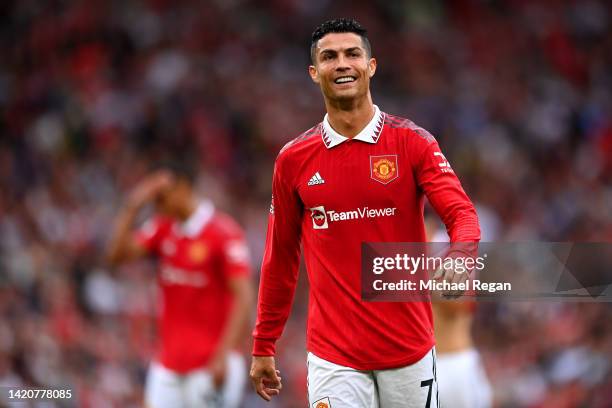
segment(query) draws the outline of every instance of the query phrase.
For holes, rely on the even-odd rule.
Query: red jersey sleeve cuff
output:
[[[252,356],[275,356],[275,341],[270,339],[260,339],[254,338],[253,349]]]

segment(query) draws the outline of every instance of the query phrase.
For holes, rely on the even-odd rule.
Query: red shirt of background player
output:
[[[289,314],[296,284],[301,244],[303,248],[310,285],[307,349],[317,356],[337,364],[361,370],[377,370],[405,366],[420,360],[434,345],[431,304],[426,302],[388,303],[369,303],[361,301],[361,242],[426,242],[423,214],[424,198],[428,199],[445,224],[452,242],[472,242],[481,239],[477,217],[473,206],[435,140],[428,132],[406,119],[384,113],[375,106],[375,114],[369,124],[354,138],[348,139],[334,131],[327,119],[295,139],[282,149],[276,161],[273,179],[273,204],[270,215],[259,292],[258,317],[254,333],[253,356],[270,356],[275,354],[275,342],[280,336]]]
[[[248,251],[241,228],[228,216],[215,210],[210,202],[202,202],[188,220],[182,223],[169,218],[157,217],[146,223],[136,236],[138,240],[150,253],[159,257],[160,264],[158,281],[161,292],[161,308],[159,318],[160,345],[158,359],[162,365],[176,372],[184,372],[205,366],[215,351],[231,310],[232,295],[227,283],[229,277],[249,274],[249,260]]]

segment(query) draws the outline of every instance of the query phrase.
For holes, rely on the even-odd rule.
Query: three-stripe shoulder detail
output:
[[[321,133],[322,123],[319,123],[308,130],[304,132],[289,142],[281,149],[281,153],[289,148],[294,146],[300,143],[318,136],[320,137]]]
[[[419,126],[412,121],[408,119],[393,115],[387,114],[385,120],[385,124],[391,128],[404,129],[412,131],[429,142],[435,141],[435,137],[425,129]]]

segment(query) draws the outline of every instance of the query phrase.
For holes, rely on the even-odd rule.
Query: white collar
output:
[[[353,139],[362,141],[373,144],[377,143],[383,128],[385,114],[381,112],[378,106],[374,105],[375,111],[374,115],[370,122],[362,129],[360,133],[356,135]],[[335,131],[330,124],[328,118],[328,114],[326,114],[323,121],[322,132],[322,138],[325,145],[329,149],[350,139]]]
[[[208,224],[212,217],[215,209],[211,201],[207,200],[203,200],[189,218],[183,222],[175,224],[178,230],[185,236],[193,238],[202,231],[204,227]]]

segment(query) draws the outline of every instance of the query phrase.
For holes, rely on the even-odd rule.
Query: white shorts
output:
[[[184,374],[177,373],[155,362],[151,364],[147,376],[145,391],[145,403],[147,408],[237,408],[241,402],[246,381],[246,365],[243,356],[236,352],[228,353],[226,375],[223,387],[219,390],[215,389],[211,374],[205,369],[197,369]]]
[[[446,408],[489,408],[492,404],[492,393],[488,380],[477,351],[473,349],[459,352],[442,354],[438,356],[438,375],[439,391],[441,407]]]
[[[438,393],[436,377],[436,365],[435,348],[432,348],[422,359],[411,365],[394,369],[383,370],[363,371],[335,364],[308,353],[308,388],[310,408],[438,408]]]

